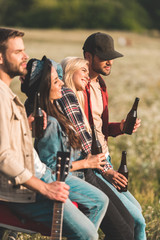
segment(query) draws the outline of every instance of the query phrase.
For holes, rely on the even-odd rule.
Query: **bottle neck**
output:
[[[134,103],[132,107],[133,110],[137,110],[139,101],[139,98],[136,98]]]
[[[122,152],[121,165],[126,165],[126,152],[124,152],[126,151]]]
[[[40,108],[40,93],[37,93],[37,108]]]
[[[126,165],[126,158],[122,158],[121,163],[121,165]]]

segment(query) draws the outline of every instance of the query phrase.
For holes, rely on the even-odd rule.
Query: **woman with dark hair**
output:
[[[28,97],[28,102],[33,104],[34,96],[36,92],[40,92],[41,99],[41,106],[48,115],[48,123],[43,138],[37,140],[36,144],[41,160],[47,164],[49,168],[49,173],[42,178],[43,181],[54,181],[54,174],[52,177],[50,169],[55,172],[56,168],[56,159],[58,151],[67,152],[71,152],[71,157],[79,154],[80,142],[79,137],[74,128],[74,127],[64,116],[58,109],[54,103],[56,99],[62,97],[61,90],[63,83],[59,78],[55,68],[51,61],[45,57],[41,60],[31,59],[28,64],[28,73],[21,86],[22,91],[26,93]],[[64,205],[63,234],[65,236],[70,240],[98,240],[98,235],[97,231],[105,213],[108,205],[108,198],[100,190],[80,179],[69,174],[66,179],[66,183],[70,186],[69,199]],[[77,202],[82,211],[75,207],[71,201]],[[68,139],[68,135],[70,136],[70,140]],[[72,142],[72,147],[70,143],[70,142]]]

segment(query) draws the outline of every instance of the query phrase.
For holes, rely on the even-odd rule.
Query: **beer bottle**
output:
[[[137,111],[138,103],[140,99],[138,97],[134,99],[136,100],[135,101],[131,109],[127,115],[124,125],[123,129],[123,133],[125,133],[131,135],[133,131],[137,116]]]
[[[92,132],[92,140],[91,153],[92,155],[96,155],[100,153],[102,153],[102,147],[98,139],[97,133],[94,125],[91,126]]]
[[[128,170],[126,160],[126,153],[127,155],[126,151],[122,151],[122,155],[120,167],[119,166],[118,172],[122,174],[128,179]],[[117,191],[122,192],[126,192],[127,190],[127,184],[125,187],[120,187],[122,188],[119,190]]]
[[[42,110],[40,106],[40,94],[38,91],[35,96],[34,111],[33,117],[34,115],[34,120],[32,126],[32,137],[37,138],[42,138],[44,134],[43,125],[43,115]]]

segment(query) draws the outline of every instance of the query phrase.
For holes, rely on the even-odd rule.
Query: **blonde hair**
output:
[[[75,94],[78,100],[83,116],[85,125],[88,132],[91,132],[90,126],[86,116],[84,112],[84,95],[83,91],[77,91],[75,84],[73,80],[73,75],[75,71],[83,67],[84,67],[90,63],[85,59],[78,57],[65,57],[61,62],[61,63],[63,70],[63,79],[65,86],[71,89]]]

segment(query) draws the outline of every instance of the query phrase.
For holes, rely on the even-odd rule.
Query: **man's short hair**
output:
[[[24,35],[24,32],[22,32],[18,30],[6,28],[0,28],[0,52],[3,53],[6,51],[7,47],[7,43],[10,38],[21,37],[25,36]]]

